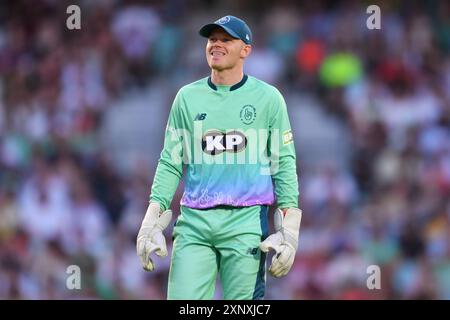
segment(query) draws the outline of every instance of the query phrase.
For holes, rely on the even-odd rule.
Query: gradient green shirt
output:
[[[176,96],[171,109],[166,129],[164,145],[156,171],[150,197],[152,201],[159,202],[164,209],[168,209],[185,168],[185,190],[180,204],[195,209],[209,208],[221,205],[241,206],[270,205],[276,200],[278,207],[298,207],[298,185],[296,169],[296,157],[292,133],[285,102],[280,92],[274,87],[253,77],[245,75],[239,83],[232,86],[214,85],[209,77],[194,82],[181,88]]]

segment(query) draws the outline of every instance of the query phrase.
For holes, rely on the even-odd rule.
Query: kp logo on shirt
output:
[[[212,130],[207,132],[206,132],[202,139],[202,150],[206,153],[210,155],[217,155],[223,152],[230,152],[235,153],[239,152],[244,149],[247,145],[247,140],[246,136],[242,132],[235,130],[224,133],[217,130]]]
[[[260,175],[273,175],[279,170],[279,162],[280,146],[285,147],[292,142],[290,131],[286,131],[282,139],[279,129],[257,129],[253,128],[243,129],[215,129],[203,130],[203,125],[204,121],[194,121],[192,130],[169,127],[168,125],[166,133],[171,144],[168,150],[171,159],[174,164],[216,165],[223,164],[235,165],[248,164],[253,165],[257,164],[260,168]],[[254,114],[247,110],[247,118],[253,118]],[[203,118],[200,113],[199,119]]]

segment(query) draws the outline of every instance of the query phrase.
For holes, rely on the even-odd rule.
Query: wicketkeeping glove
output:
[[[168,225],[170,223],[172,216],[172,211],[168,210],[161,212],[159,203],[154,202],[150,202],[146,213],[141,225],[137,238],[137,245],[136,243],[137,254],[140,258],[144,270],[149,271],[154,271],[155,265],[150,256],[154,250],[157,256],[163,257],[168,255],[165,238],[162,232]]]
[[[275,229],[276,233],[270,235],[267,239],[260,243],[260,248],[263,252],[267,252],[271,249],[275,250],[276,254],[273,256],[271,265],[269,268],[269,272],[275,277],[281,277],[287,274],[293,265],[298,245],[298,241],[300,226],[302,215],[302,211],[297,208],[288,208],[284,216],[281,209],[277,209],[275,213],[274,220]]]

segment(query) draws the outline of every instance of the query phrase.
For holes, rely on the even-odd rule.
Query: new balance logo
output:
[[[250,248],[247,250],[247,254],[256,255],[258,251],[258,248]]]
[[[205,113],[198,113],[194,120],[195,121],[201,121],[205,119],[207,114]]]

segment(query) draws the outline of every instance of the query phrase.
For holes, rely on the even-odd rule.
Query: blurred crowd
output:
[[[244,18],[253,30],[255,45],[245,67],[246,72],[278,87],[286,99],[296,140],[300,194],[299,202],[303,212],[298,254],[291,272],[283,279],[267,278],[267,299],[450,299],[450,3],[446,1],[394,1],[381,3],[381,29],[369,30],[366,25],[368,2],[319,0],[304,2],[286,0],[278,2],[194,0],[128,1],[122,0],[78,1],[81,11],[81,30],[67,30],[66,25],[68,1],[9,1],[0,2],[0,299],[166,299],[169,259],[158,259],[156,272],[144,273],[135,252],[136,235],[146,208],[169,109],[177,90],[183,85],[208,75],[204,52],[205,40],[196,34],[200,26],[227,14]],[[140,149],[140,141],[125,140],[144,161],[134,161],[124,166],[111,146],[110,118],[127,119],[127,99],[137,99],[145,107],[140,124],[157,123],[148,131],[159,140],[159,146]],[[81,290],[69,290],[66,285],[69,265],[78,265],[81,271]],[[380,269],[381,289],[368,290],[367,281],[373,264]],[[182,183],[172,203],[173,210],[178,214]],[[153,92],[157,99],[147,100],[147,91]],[[170,226],[166,233],[171,247]],[[142,145],[151,137],[141,136]],[[219,284],[216,298],[221,298]],[[136,125],[122,122],[123,127]]]

